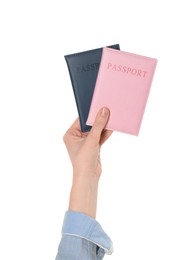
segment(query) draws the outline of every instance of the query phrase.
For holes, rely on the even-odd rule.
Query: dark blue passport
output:
[[[80,121],[81,129],[82,132],[86,132],[90,130],[92,126],[87,126],[86,123],[88,116],[89,111],[92,98],[96,81],[100,63],[102,54],[102,48],[101,48],[96,49],[72,54],[64,56],[66,60],[70,76],[74,94],[78,112]],[[120,50],[119,44],[109,46],[108,47],[115,49]]]

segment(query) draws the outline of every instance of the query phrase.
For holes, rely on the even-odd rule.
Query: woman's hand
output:
[[[84,132],[86,133],[81,132],[80,127],[79,119],[76,120],[68,130],[64,136],[64,142],[66,146],[73,166],[74,174],[81,175],[86,174],[86,175],[90,174],[94,174],[99,177],[101,173],[100,149],[101,145],[111,136],[112,131],[104,129],[109,118],[109,111],[106,107],[99,110],[97,115],[93,126],[90,132]]]
[[[68,130],[64,136],[64,141],[66,146],[72,163],[73,169],[73,182],[70,197],[69,210],[78,211],[86,214],[94,218],[96,217],[97,195],[99,178],[101,174],[102,168],[101,170],[100,150],[101,146],[111,135],[112,131],[103,129],[106,125],[109,118],[109,111],[106,107],[99,110],[97,115],[93,126],[90,132],[85,133],[81,132],[80,127],[79,119],[78,118]]]

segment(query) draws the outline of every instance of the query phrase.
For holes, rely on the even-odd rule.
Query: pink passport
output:
[[[157,62],[156,59],[143,56],[122,51],[113,50],[108,48],[103,48],[102,58],[92,100],[88,117],[86,124],[92,126],[99,108],[106,106],[110,109],[110,117],[106,127],[108,129],[122,132],[134,135],[138,135],[147,101],[153,78]]]

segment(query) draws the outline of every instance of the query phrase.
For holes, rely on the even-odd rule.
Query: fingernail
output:
[[[103,107],[101,111],[101,116],[103,117],[107,117],[109,113],[109,109],[105,107]]]

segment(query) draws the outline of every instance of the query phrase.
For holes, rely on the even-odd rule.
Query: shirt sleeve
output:
[[[82,213],[78,212],[71,211],[67,211],[65,214],[64,221],[62,229],[62,237],[59,246],[57,255],[55,260],[91,260],[89,259],[96,260],[102,260],[105,254],[112,254],[113,248],[111,240],[103,230],[100,224],[94,219]]]

